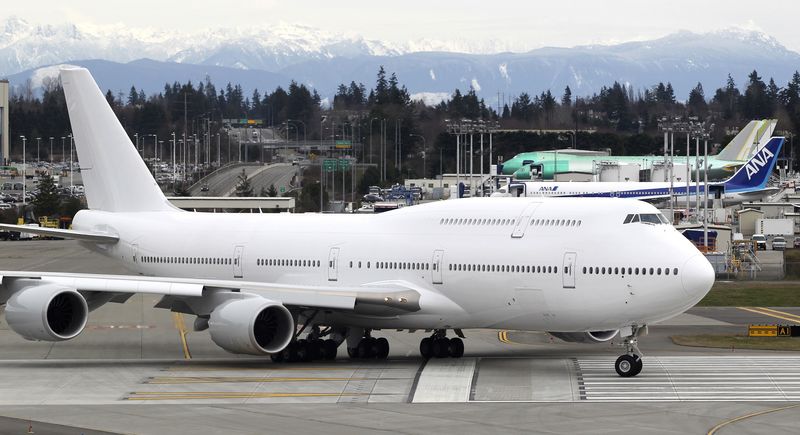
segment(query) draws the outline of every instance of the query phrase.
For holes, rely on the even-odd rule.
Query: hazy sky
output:
[[[800,12],[800,2],[782,0],[756,4],[737,0],[721,1],[676,0],[661,2],[634,0],[604,1],[592,0],[528,1],[426,0],[406,0],[395,2],[368,0],[271,0],[224,2],[217,0],[138,0],[132,1],[86,0],[38,0],[34,2],[7,0],[0,10],[0,16],[16,15],[34,23],[56,24],[67,21],[102,25],[120,23],[135,27],[149,27],[196,32],[208,27],[264,26],[279,22],[305,24],[331,31],[360,34],[368,38],[400,42],[424,38],[428,39],[481,41],[491,39],[505,42],[518,49],[530,49],[545,46],[569,46],[592,43],[609,43],[657,37],[682,29],[697,31],[713,30],[733,26],[763,30],[791,49],[800,51],[800,34],[794,24]]]

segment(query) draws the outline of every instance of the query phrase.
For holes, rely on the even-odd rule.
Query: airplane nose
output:
[[[693,298],[702,299],[710,290],[714,283],[715,277],[714,269],[704,255],[698,254],[687,260],[683,267],[682,276],[682,281],[684,289],[688,296]]]

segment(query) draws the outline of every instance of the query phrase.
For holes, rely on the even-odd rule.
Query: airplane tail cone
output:
[[[67,106],[84,183],[89,209],[116,212],[162,211],[176,210],[168,201],[153,178],[88,70],[83,68],[67,67],[61,69],[60,75],[65,94]]]

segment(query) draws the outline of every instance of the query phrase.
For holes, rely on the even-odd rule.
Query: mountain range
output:
[[[15,88],[29,84],[36,90],[43,78],[57,74],[57,65],[67,63],[85,66],[91,69],[102,88],[125,93],[133,86],[150,94],[161,91],[166,83],[204,80],[207,75],[219,88],[229,82],[241,84],[247,93],[257,88],[263,91],[286,85],[292,80],[314,87],[324,97],[332,97],[339,84],[354,81],[373,87],[378,68],[382,65],[417,97],[434,101],[446,96],[457,87],[463,91],[472,88],[491,105],[524,92],[537,94],[547,89],[558,95],[569,85],[574,95],[589,95],[616,81],[629,86],[635,91],[663,82],[671,82],[679,99],[685,99],[690,89],[699,82],[703,83],[707,98],[724,83],[730,73],[741,87],[754,68],[765,80],[772,76],[781,87],[800,66],[800,55],[764,33],[735,29],[701,33],[682,31],[652,40],[609,45],[589,45],[566,48],[549,47],[523,52],[509,52],[507,44],[491,41],[476,44],[463,41],[412,41],[401,44],[366,39],[361,36],[331,33],[305,26],[282,24],[267,28],[229,29],[211,29],[204,31],[201,38],[166,31],[130,28],[119,25],[105,27],[71,24],[53,25],[34,25],[12,16],[0,24],[0,77],[7,77]]]

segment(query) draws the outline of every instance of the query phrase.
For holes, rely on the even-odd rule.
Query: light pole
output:
[[[27,170],[26,165],[26,137],[21,135],[20,138],[22,139],[23,147],[23,182],[22,180],[23,188],[23,219],[24,217],[24,207],[26,204],[26,174]]]
[[[37,142],[37,167],[40,160],[40,145],[41,137],[38,137],[36,138]]]
[[[172,161],[173,171],[172,175],[173,181],[173,186],[176,179],[177,174],[176,159],[176,136],[174,130],[171,134],[172,138]]]
[[[73,137],[71,133],[68,136],[68,137],[70,141],[70,193],[74,193],[73,176],[74,169],[73,156]]]
[[[307,131],[306,125],[302,120],[294,119],[287,119],[287,122],[298,122],[302,124],[304,129],[304,142],[303,140],[304,146],[307,140],[306,129]]]
[[[138,132],[136,132],[135,134],[134,132],[135,144],[135,145],[137,153],[139,153],[139,147]]]
[[[49,159],[52,167],[53,159],[53,143],[54,137],[49,137],[50,143],[50,150]]]
[[[65,146],[64,144],[66,137],[62,136],[61,138],[62,142],[62,151],[61,155],[62,159],[62,163],[66,162],[65,161]]]
[[[408,136],[413,137],[418,137],[422,139],[423,141],[423,179],[425,179],[427,175],[426,166],[426,152],[427,150],[426,139],[424,136],[417,134],[411,134]]]
[[[154,177],[158,176],[157,175],[158,153],[158,139],[157,134],[149,134],[146,136],[154,137],[154,158],[153,165]],[[144,144],[143,146],[143,155],[144,153]]]

